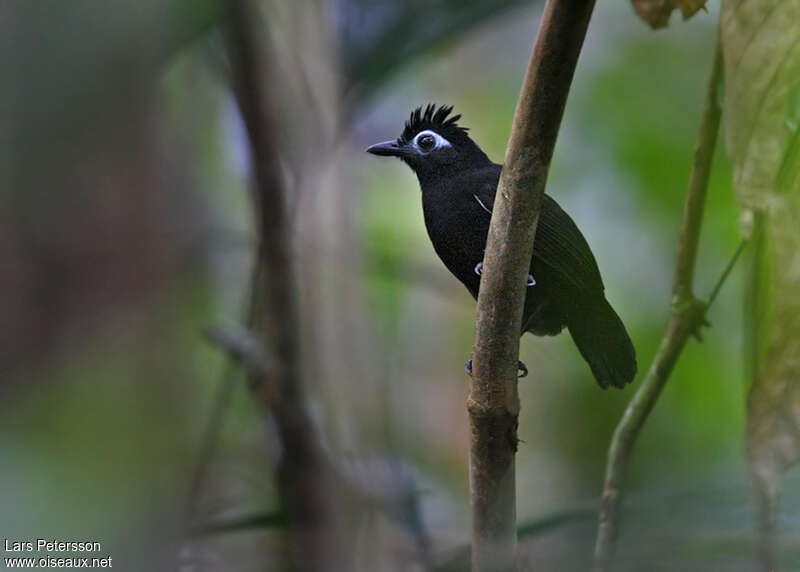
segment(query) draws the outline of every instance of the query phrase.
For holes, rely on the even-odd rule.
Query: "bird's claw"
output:
[[[529,372],[527,367],[520,359],[518,362],[518,369],[521,373],[518,376],[518,378],[523,378],[527,376]],[[472,374],[472,359],[469,359],[465,365],[465,371],[471,378]]]
[[[483,262],[478,262],[474,268],[474,273],[479,276],[482,276]],[[528,287],[536,285],[536,281],[532,274],[528,274],[527,277],[526,284]]]

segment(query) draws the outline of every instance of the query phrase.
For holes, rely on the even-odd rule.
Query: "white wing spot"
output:
[[[484,211],[490,214],[493,212],[488,208],[486,206],[480,199],[477,195],[473,194],[473,196],[478,203]]]

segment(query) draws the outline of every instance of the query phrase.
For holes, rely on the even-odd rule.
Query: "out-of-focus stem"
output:
[[[291,226],[288,214],[275,123],[272,113],[270,85],[276,80],[271,59],[263,54],[264,46],[259,44],[255,24],[259,21],[255,6],[246,0],[227,0],[230,61],[233,72],[234,90],[247,132],[252,157],[256,221],[259,234],[257,264],[251,302],[251,326],[264,345],[263,355],[270,356],[270,367],[251,371],[251,390],[265,414],[274,420],[282,448],[278,478],[283,507],[288,517],[291,554],[289,568],[313,571],[350,570],[344,559],[342,532],[335,524],[333,473],[323,452],[314,426],[308,413],[300,364],[300,349],[297,296],[291,252]]]

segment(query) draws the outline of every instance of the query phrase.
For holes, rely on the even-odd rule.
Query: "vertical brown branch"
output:
[[[622,481],[635,441],[669,377],[689,336],[698,331],[705,319],[706,305],[694,296],[692,286],[702,219],[715,144],[719,127],[721,111],[718,98],[722,60],[718,43],[707,88],[702,119],[698,135],[684,209],[672,290],[671,315],[659,348],[644,379],[625,411],[613,435],[609,449],[594,556],[596,570],[605,571],[611,568],[619,525],[619,511]]]
[[[523,304],[537,221],[550,163],[571,82],[594,5],[594,0],[548,0],[519,97],[493,211],[484,260],[484,268],[477,308],[476,336],[473,357],[473,375],[468,402],[471,430],[470,478],[473,524],[473,570],[513,570],[516,544],[514,460],[518,442],[517,433],[519,406],[516,379]]]
[[[264,57],[254,31],[257,14],[247,0],[229,0],[227,4],[231,60],[235,92],[250,143],[254,181],[254,195],[259,241],[251,306],[253,328],[263,339],[265,355],[270,356],[270,369],[252,373],[251,381],[252,392],[265,412],[274,419],[282,449],[278,478],[282,499],[290,519],[291,568],[305,570],[345,570],[341,538],[334,523],[333,498],[331,473],[307,410],[300,368],[298,311],[291,251],[291,233],[278,145],[275,138],[276,128],[272,114],[270,81],[276,81],[270,58]]]

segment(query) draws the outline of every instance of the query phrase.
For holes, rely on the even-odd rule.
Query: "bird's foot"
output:
[[[474,268],[474,273],[479,276],[482,276],[483,262],[478,262]],[[536,281],[532,274],[528,274],[526,284],[528,287],[536,285]]]
[[[523,378],[527,376],[529,372],[527,366],[520,360],[518,363],[518,368],[519,372],[518,378]],[[472,359],[469,359],[465,365],[465,371],[471,378],[472,374]]]

